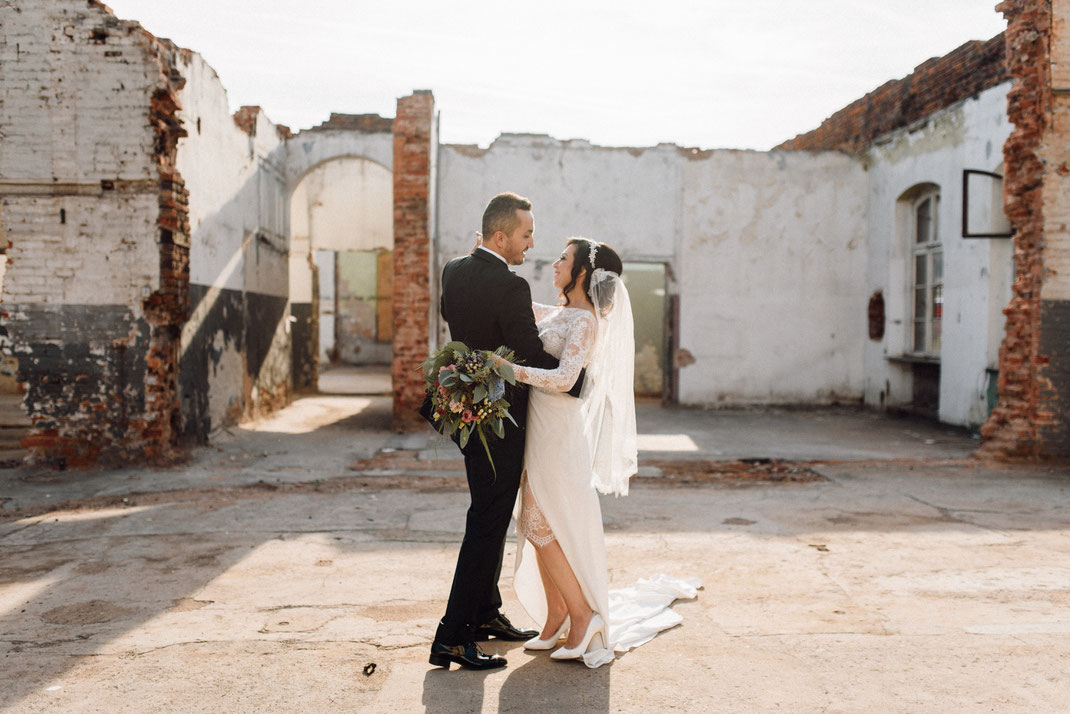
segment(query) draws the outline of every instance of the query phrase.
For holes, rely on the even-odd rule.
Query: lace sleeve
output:
[[[535,302],[533,302],[532,307],[536,323],[547,317],[550,313],[556,309],[556,307]]]
[[[585,312],[570,325],[558,367],[554,369],[543,369],[518,365],[513,365],[515,375],[518,381],[549,391],[566,392],[574,385],[592,348],[596,334],[596,321],[593,315]]]

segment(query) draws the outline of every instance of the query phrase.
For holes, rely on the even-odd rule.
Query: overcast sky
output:
[[[232,111],[245,104],[260,104],[272,120],[298,130],[325,121],[331,112],[395,114],[397,98],[417,89],[432,89],[441,115],[441,141],[487,145],[502,132],[546,133],[560,139],[581,138],[607,146],[648,146],[663,142],[706,148],[750,148],[763,150],[817,126],[827,116],[890,79],[902,77],[927,58],[943,55],[970,39],[989,40],[1006,27],[992,0],[649,0],[493,1],[391,0],[185,0],[180,4],[151,0],[106,0],[120,18],[137,20],[151,33],[198,52],[215,68],[227,90]]]

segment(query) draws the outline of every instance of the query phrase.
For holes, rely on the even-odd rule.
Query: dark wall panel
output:
[[[1041,300],[1041,324],[1039,354],[1047,356],[1050,362],[1042,368],[1041,375],[1046,383],[1040,394],[1041,409],[1053,412],[1053,423],[1040,425],[1039,434],[1043,452],[1051,456],[1070,457],[1070,300]]]
[[[107,463],[123,461],[126,447],[136,448],[128,433],[131,423],[144,416],[146,360],[149,346],[150,326],[126,305],[79,305],[5,304],[5,311],[11,316],[6,323],[18,364],[17,380],[29,386],[25,399],[36,415],[34,444],[64,462],[56,465],[70,466],[94,462]],[[93,419],[79,418],[92,413]],[[71,432],[76,422],[78,434]]]
[[[293,303],[290,307],[290,313],[295,319],[292,325],[292,378],[295,390],[316,389],[318,369],[318,335],[317,324],[311,303]]]

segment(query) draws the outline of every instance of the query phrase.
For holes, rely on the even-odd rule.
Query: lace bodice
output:
[[[596,319],[592,313],[582,309],[555,307],[534,303],[533,308],[545,351],[559,359],[559,366],[554,369],[543,369],[514,365],[515,377],[522,382],[548,391],[565,392],[575,384],[581,370],[585,366],[593,348],[597,332]]]

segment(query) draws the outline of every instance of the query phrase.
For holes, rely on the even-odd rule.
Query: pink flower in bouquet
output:
[[[452,401],[449,406],[451,411],[455,413],[461,413],[464,409],[463,404],[458,401]]]
[[[462,415],[462,421],[466,423],[470,423],[475,421],[475,416],[470,409],[464,409]]]

